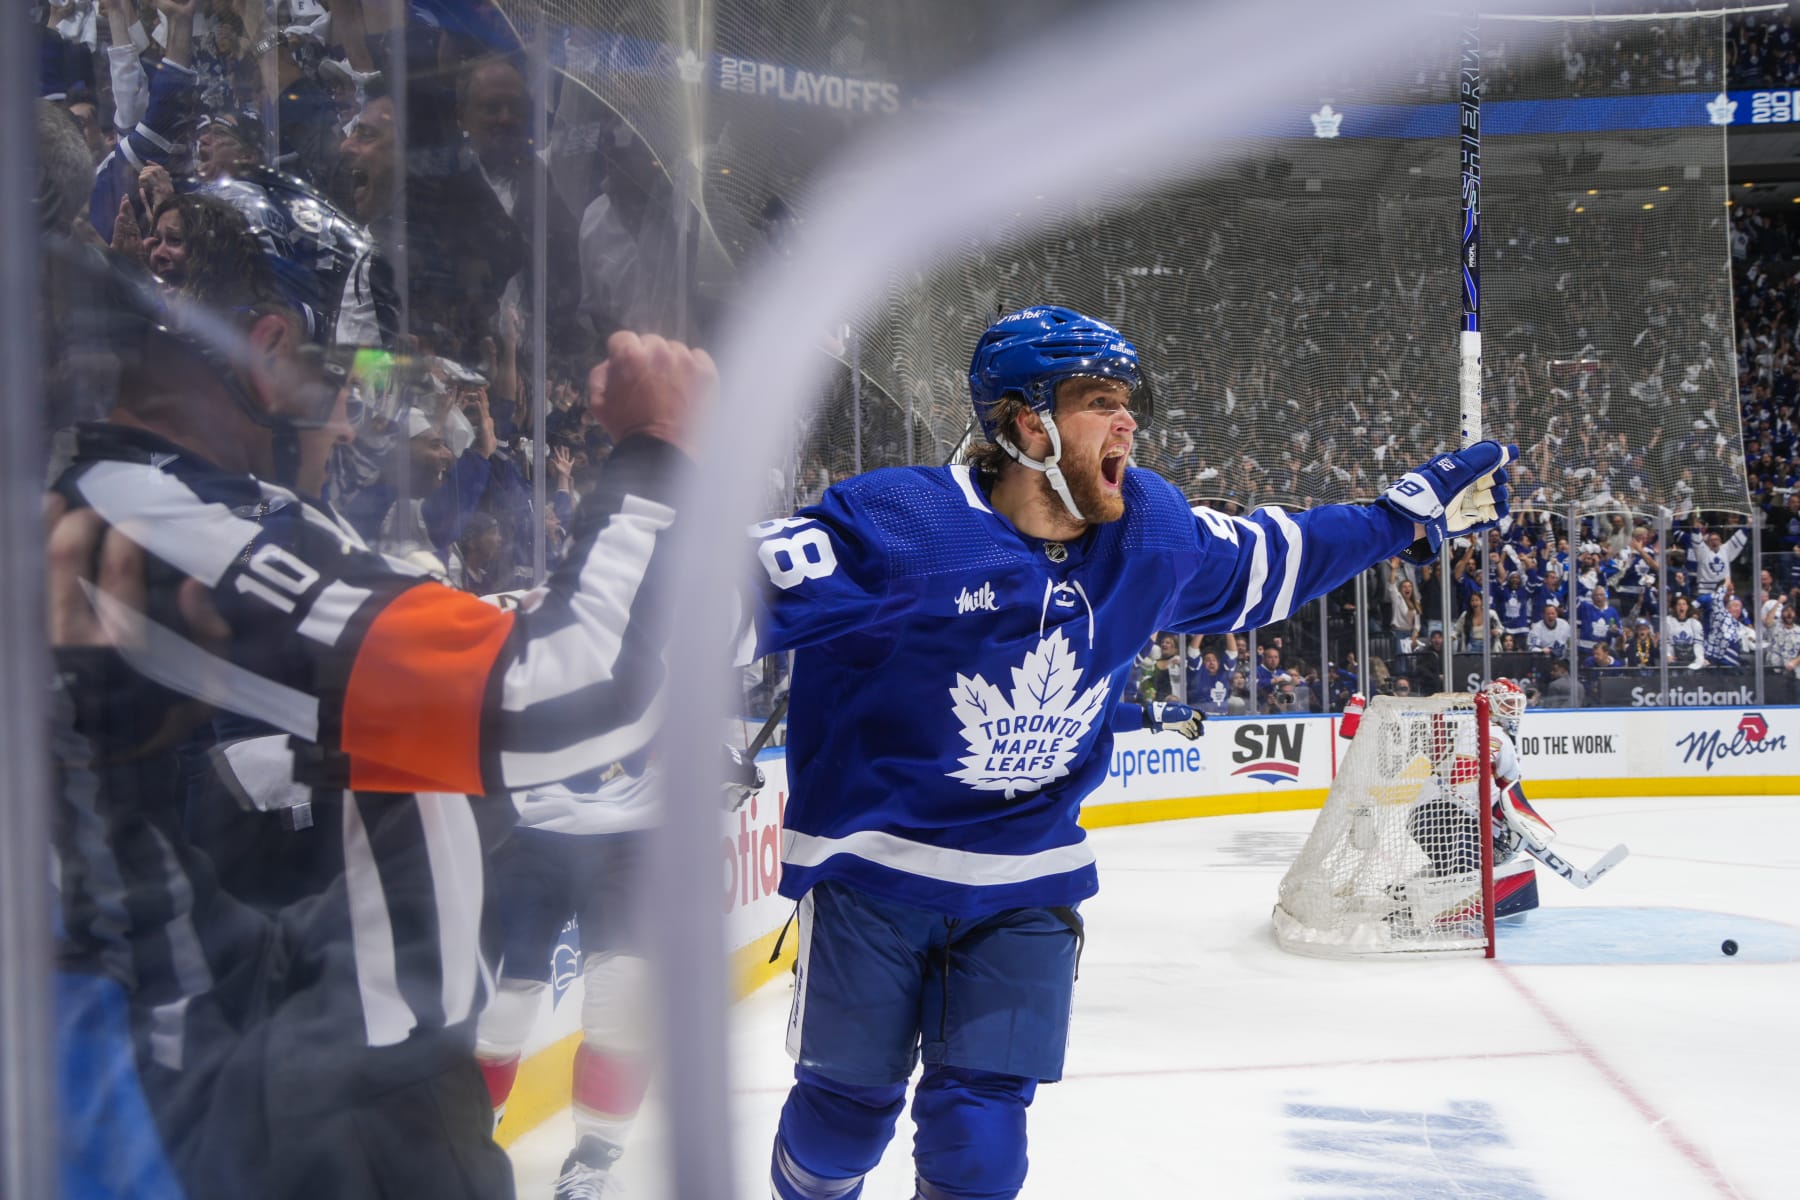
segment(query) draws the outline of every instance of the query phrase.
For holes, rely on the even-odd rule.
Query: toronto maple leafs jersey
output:
[[[795,517],[752,527],[769,586],[757,620],[758,654],[795,650],[787,746],[790,791],[783,841],[782,894],[797,899],[822,880],[837,879],[889,900],[965,917],[1014,907],[1073,905],[1098,887],[1093,856],[1076,821],[1082,799],[1105,777],[1112,741],[1110,714],[1126,688],[1136,654],[1154,631],[1224,632],[1272,622],[1412,542],[1412,523],[1378,507],[1330,506],[1292,515],[1269,507],[1240,518],[1188,505],[1175,488],[1151,472],[1131,470],[1124,481],[1125,516],[1066,544],[1029,537],[992,509],[976,476],[960,467],[882,469],[840,483]]]

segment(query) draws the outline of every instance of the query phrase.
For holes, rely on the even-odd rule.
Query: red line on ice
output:
[[[1596,1048],[1579,1034],[1508,967],[1496,961],[1495,965],[1504,979],[1539,1013],[1542,1018],[1569,1042],[1579,1056],[1590,1064],[1637,1113],[1665,1138],[1674,1149],[1703,1175],[1720,1196],[1736,1198],[1742,1195],[1729,1181],[1719,1166],[1675,1126],[1671,1117],[1661,1112],[1602,1057]]]
[[[1265,1063],[1211,1066],[1196,1066],[1067,1072],[1063,1077],[1064,1081],[1208,1074],[1330,1069],[1352,1067],[1426,1064],[1448,1062],[1472,1062],[1570,1056],[1573,1052],[1568,1049],[1541,1050],[1397,1057],[1374,1056],[1361,1058],[1283,1063]],[[743,1094],[784,1093],[789,1090],[788,1085],[777,1087],[734,1087],[733,1092]]]

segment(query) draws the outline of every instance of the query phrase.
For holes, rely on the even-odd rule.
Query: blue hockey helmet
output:
[[[1154,414],[1150,387],[1141,370],[1137,349],[1116,328],[1060,306],[1033,306],[1002,316],[986,330],[976,345],[970,367],[970,388],[975,417],[986,439],[998,440],[997,414],[1002,398],[1016,393],[1034,410],[1044,414],[1054,410],[1056,385],[1070,377],[1095,376],[1121,380],[1131,389],[1130,410],[1140,425],[1147,425]]]

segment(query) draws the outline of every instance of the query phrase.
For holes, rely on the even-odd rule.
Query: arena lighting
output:
[[[1598,188],[1592,188],[1587,191],[1588,196],[1593,196],[1598,195]]]
[[[1667,192],[1671,189],[1669,185],[1660,185],[1657,190],[1660,192]]]
[[[1585,206],[1579,206],[1579,205],[1575,207],[1574,212],[1578,214],[1586,212]]]
[[[1654,203],[1646,203],[1641,207],[1645,210],[1649,210],[1654,209],[1655,206]]]

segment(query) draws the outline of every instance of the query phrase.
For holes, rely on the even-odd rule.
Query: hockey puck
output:
[[[1738,951],[1738,945],[1736,941],[1731,939],[1727,939],[1721,943],[1721,950],[1724,955],[1729,956],[1735,956]]]

